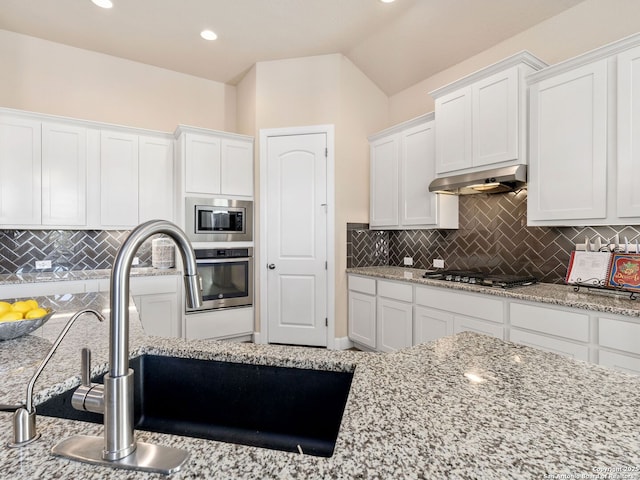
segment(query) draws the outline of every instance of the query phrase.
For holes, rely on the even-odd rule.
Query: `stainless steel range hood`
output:
[[[527,169],[525,165],[518,165],[516,166],[504,167],[485,170],[480,172],[469,173],[434,179],[429,186],[429,192],[456,194],[461,195],[467,194],[488,193],[500,193],[517,190],[525,186],[526,182]]]

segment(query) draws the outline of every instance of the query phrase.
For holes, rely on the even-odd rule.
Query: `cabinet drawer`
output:
[[[32,283],[5,285],[0,287],[0,299],[4,300],[16,298],[22,298],[43,296],[85,293],[85,281],[72,281],[57,281],[37,283]]]
[[[372,278],[368,278],[357,276],[350,275],[348,278],[348,286],[349,290],[356,291],[367,294],[374,295],[376,294],[376,280]]]
[[[150,277],[132,277],[130,280],[130,289],[132,295],[150,295],[164,293],[177,293],[177,276],[152,276]]]
[[[504,316],[503,309],[503,301],[494,299],[457,292],[442,288],[434,288],[416,287],[416,304],[469,316],[483,319],[499,323],[503,323]]]
[[[600,350],[599,355],[599,364],[604,366],[634,374],[640,375],[640,358],[633,357],[616,353]]]
[[[512,326],[522,328],[533,330],[540,332],[563,337],[573,340],[584,342],[589,342],[589,318],[587,314],[536,306],[517,303],[510,303],[510,317]]]
[[[589,348],[585,345],[580,345],[560,339],[552,338],[528,332],[512,329],[510,333],[510,341],[549,352],[555,353],[581,360],[589,361]]]
[[[455,316],[453,320],[454,328],[454,333],[459,333],[465,331],[469,331],[504,339],[504,330],[502,326],[495,323],[468,317]]]
[[[598,322],[599,342],[600,346],[633,353],[640,354],[640,342],[637,341],[640,339],[640,324],[636,323],[601,317]]]
[[[383,281],[378,281],[377,286],[378,296],[389,298],[406,302],[413,302],[413,287],[409,284],[398,283]]]

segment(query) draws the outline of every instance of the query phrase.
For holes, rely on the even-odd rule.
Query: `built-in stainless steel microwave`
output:
[[[253,241],[253,201],[248,201],[229,199],[188,197],[184,200],[186,205],[185,220],[185,230],[189,239],[195,242],[238,241]]]

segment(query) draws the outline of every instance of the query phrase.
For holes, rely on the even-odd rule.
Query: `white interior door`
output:
[[[267,181],[266,230],[267,256],[265,264],[267,287],[268,342],[318,346],[327,346],[327,135],[322,133],[268,137],[267,144]]]

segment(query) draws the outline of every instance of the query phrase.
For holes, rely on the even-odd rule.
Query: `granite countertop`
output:
[[[183,469],[169,478],[180,479],[424,479],[551,478],[544,475],[565,474],[577,479],[600,472],[622,471],[627,475],[607,478],[640,478],[640,377],[468,332],[389,354],[269,345],[145,337],[135,310],[131,309],[130,356],[147,353],[297,367],[354,371],[353,382],[333,457],[324,458],[172,435],[138,432],[140,440],[187,449],[192,456]],[[49,449],[62,440],[74,434],[101,435],[102,425],[38,416],[37,427],[43,438],[19,450],[3,447],[11,438],[11,413],[0,413],[1,430],[0,469],[3,478],[20,479],[61,478],[105,479],[159,479],[161,475],[98,467],[52,456]],[[69,315],[81,306],[105,310],[109,298],[102,293],[42,298],[39,302],[55,301],[59,313],[33,335],[0,343],[0,403],[14,403],[23,400],[27,381]],[[79,384],[79,348],[86,343],[93,349],[93,375],[106,370],[108,327],[89,315],[78,320],[36,384],[36,405],[62,390]]]
[[[80,280],[109,279],[111,274],[111,269],[99,269],[95,270],[50,271],[43,271],[31,273],[22,273],[0,274],[0,285],[19,284],[25,283],[50,282]],[[181,274],[181,271],[175,268],[163,269],[159,269],[151,267],[131,268],[131,276],[153,276],[176,275]]]
[[[600,292],[592,293],[583,288],[579,292],[574,291],[574,286],[544,283],[505,289],[422,278],[426,270],[412,268],[388,266],[381,266],[377,267],[369,267],[347,268],[347,273],[367,276],[392,280],[406,281],[417,284],[485,294],[528,301],[545,303],[594,311],[605,312],[635,317],[640,317],[640,300],[631,300],[628,295],[618,295],[604,294]]]

